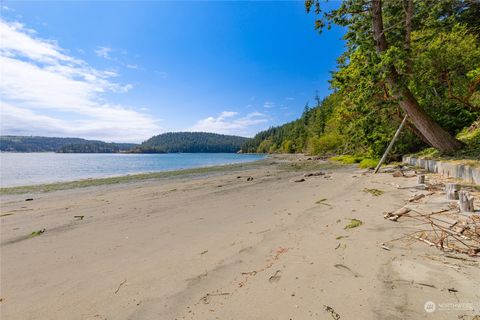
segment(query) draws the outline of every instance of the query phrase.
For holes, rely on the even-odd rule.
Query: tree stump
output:
[[[458,193],[460,190],[460,185],[455,183],[447,183],[445,186],[445,190],[447,199],[450,200],[457,200],[459,199],[459,195]]]
[[[474,200],[473,196],[471,196],[469,192],[465,191],[460,191],[459,194],[459,203],[460,211],[463,212],[470,212],[468,213],[474,212]]]
[[[417,177],[417,180],[418,184],[425,184],[425,175],[421,174],[420,173]]]

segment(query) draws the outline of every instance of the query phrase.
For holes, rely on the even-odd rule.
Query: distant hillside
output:
[[[70,153],[113,153],[122,152],[145,153],[197,153],[201,152],[210,153],[233,153],[238,152],[241,148],[249,139],[242,137],[200,132],[177,132],[158,135],[151,138],[141,144],[119,143],[108,143],[101,141],[76,138],[40,137],[36,136],[0,136],[0,151],[11,152],[47,152]]]
[[[50,137],[28,136],[0,136],[0,151],[15,152],[51,152],[74,153],[107,153],[125,151],[135,147],[138,144],[114,143],[108,143],[100,141],[82,139],[80,138],[66,138]]]
[[[207,153],[234,153],[239,151],[243,144],[249,139],[243,137],[201,132],[175,132],[171,133],[166,133],[155,136],[142,143],[140,146],[134,149],[135,152],[141,152],[145,153],[154,152],[183,153],[198,153],[202,152]]]
[[[124,143],[108,143],[100,141],[94,141],[86,140],[79,143],[73,143],[64,145],[55,152],[64,153],[115,153],[129,151],[133,148],[139,145],[136,144]]]

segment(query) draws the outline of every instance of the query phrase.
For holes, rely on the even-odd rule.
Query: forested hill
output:
[[[201,132],[172,132],[170,133],[166,133],[155,136],[142,143],[139,147],[135,148],[135,152],[141,152],[145,153],[150,152],[187,153],[197,153],[201,152],[210,153],[234,153],[240,151],[241,148],[248,139],[243,137],[211,133]]]
[[[136,144],[124,143],[108,143],[100,141],[77,138],[42,137],[38,136],[0,136],[0,151],[15,152],[51,152],[74,153],[107,153],[125,151],[130,149],[136,146]]]
[[[74,143],[66,144],[59,148],[56,152],[61,153],[109,153],[128,152],[139,144],[125,143],[108,143],[100,141],[85,140],[85,141],[78,143]]]
[[[41,137],[37,136],[0,136],[0,151],[13,152],[47,152],[70,153],[115,153],[119,152],[134,153],[195,153],[199,152],[212,153],[233,153],[238,152],[248,139],[243,137],[201,132],[176,132],[162,134],[155,136],[140,144],[124,143],[109,143],[101,141],[76,138]]]
[[[431,146],[441,154],[451,154],[480,159],[480,1],[444,0],[365,1],[359,0],[342,1],[338,9],[324,11],[324,2],[320,0],[306,0],[306,11],[316,15],[317,20],[314,27],[320,31],[330,24],[338,24],[345,28],[346,51],[338,58],[337,70],[332,73],[330,84],[333,93],[323,100],[316,98],[299,119],[290,123],[261,132],[245,144],[242,150],[246,152],[307,152],[313,154],[348,154],[374,158],[380,158],[406,113],[409,117],[405,127],[391,154],[397,155],[416,151]]]

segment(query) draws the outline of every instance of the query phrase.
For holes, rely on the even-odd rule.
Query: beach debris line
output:
[[[231,294],[227,292],[222,292],[220,293],[208,293],[200,299],[204,304],[209,304],[213,296],[227,296]]]
[[[354,218],[352,219],[350,219],[350,223],[345,226],[344,228],[345,230],[350,229],[356,228],[362,225],[363,223],[362,221]]]
[[[295,179],[291,181],[293,182],[302,182],[307,181],[303,178],[298,178],[300,179]]]
[[[383,191],[378,189],[372,188],[364,188],[363,191],[367,193],[369,193],[373,196],[379,196],[383,194],[385,192]]]
[[[286,247],[278,247],[275,251],[274,255],[269,257],[266,261],[267,264],[263,267],[259,269],[240,273],[245,277],[244,280],[238,283],[238,286],[241,287],[245,286],[245,285],[248,280],[250,276],[254,276],[271,268],[274,264],[280,257],[282,255],[286,253],[290,248]]]
[[[362,275],[352,270],[352,269],[345,265],[341,264],[335,264],[334,266],[335,268],[345,270],[351,273],[353,276],[357,278],[358,277],[362,277]]]
[[[326,174],[325,172],[319,171],[320,172],[306,173],[304,175],[305,179],[307,177],[318,176],[322,176]]]
[[[341,318],[339,314],[331,307],[326,305],[324,305],[325,311],[327,311],[331,316],[334,320],[339,320]]]
[[[39,230],[33,231],[30,235],[30,237],[35,237],[40,235],[44,233],[47,230],[44,228]]]
[[[379,246],[381,248],[385,250],[390,251],[392,250],[392,248],[388,246],[384,243],[380,243]]]
[[[322,199],[316,201],[316,202],[314,203],[323,205],[327,206],[332,207],[331,205],[325,202],[326,201],[328,200],[326,198],[322,198]]]
[[[83,220],[85,216],[83,215],[77,215],[73,217],[78,220]]]
[[[276,272],[270,277],[269,277],[268,281],[272,283],[274,282],[278,282],[281,278],[281,270],[276,270]]]
[[[9,216],[15,214],[13,213],[9,212],[11,213],[4,213],[0,214],[0,217],[4,217]]]
[[[117,294],[121,288],[122,286],[126,284],[127,280],[125,279],[124,281],[120,283],[118,287],[114,293]]]

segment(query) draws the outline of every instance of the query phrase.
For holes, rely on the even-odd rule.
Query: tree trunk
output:
[[[401,81],[400,76],[394,67],[390,66],[388,72],[387,81],[393,96],[399,100],[399,105],[410,117],[413,123],[432,146],[445,153],[451,153],[461,147],[462,143],[454,138],[427,114],[419,104],[407,86]],[[374,39],[376,43],[377,51],[380,53],[387,51],[388,47],[383,27],[382,8],[382,4],[381,0],[372,0],[371,14],[372,18]]]
[[[414,134],[427,145],[431,146],[429,142],[423,135],[415,126],[415,125],[410,122],[412,121],[407,121],[406,125],[405,126]],[[402,117],[399,115],[395,114],[394,117],[398,122],[400,122],[402,121]]]

